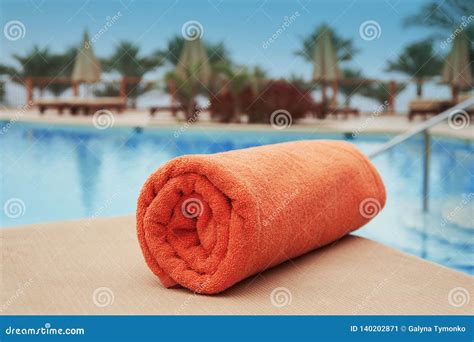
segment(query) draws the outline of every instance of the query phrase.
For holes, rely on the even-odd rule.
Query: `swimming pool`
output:
[[[310,133],[284,130],[253,131],[212,129],[197,125],[191,129],[172,129],[111,128],[102,130],[87,127],[51,126],[36,124],[0,122],[0,127],[4,127],[0,134],[1,164],[1,226],[7,227],[39,222],[94,217],[125,215],[134,213],[138,193],[147,176],[161,164],[176,156],[193,153],[211,153],[252,146],[301,139],[349,139],[367,152],[391,138],[386,135],[360,136],[352,139],[350,135]],[[470,274],[474,274],[474,233],[473,204],[474,182],[471,173],[474,168],[474,144],[470,141],[433,137],[430,183],[430,211],[426,215],[421,212],[422,156],[423,145],[421,138],[414,138],[374,159],[387,187],[387,204],[382,213],[357,233],[401,250]]]

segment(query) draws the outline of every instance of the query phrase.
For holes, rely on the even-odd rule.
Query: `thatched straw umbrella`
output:
[[[83,36],[83,40],[79,48],[77,53],[73,70],[72,75],[72,80],[75,84],[82,83],[95,83],[99,81],[101,77],[101,64],[94,54],[91,43],[89,39],[88,33],[85,31]],[[76,91],[75,95],[77,95],[77,89]]]
[[[200,38],[198,37],[192,39],[186,39],[184,45],[183,49],[176,68],[176,75],[184,86],[188,87],[190,99],[188,107],[188,113],[192,112],[195,104],[194,98],[196,96],[199,85],[208,86],[210,81],[212,72],[207,53],[203,44]]]
[[[442,74],[443,82],[450,84],[452,88],[452,94],[453,100],[457,100],[459,89],[472,86],[473,82],[470,63],[469,52],[469,42],[468,38],[464,32],[460,32],[454,39],[451,51],[445,61],[445,62]]]
[[[317,40],[316,38],[313,60],[313,80],[322,82],[322,100],[325,107],[326,105],[326,82],[333,82],[333,87],[334,91],[332,101],[335,105],[337,93],[337,82],[341,77],[341,73],[338,67],[338,62],[336,50],[333,41],[331,32],[327,30],[318,35]]]

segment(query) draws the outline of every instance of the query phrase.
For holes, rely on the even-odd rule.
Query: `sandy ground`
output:
[[[387,115],[372,116],[368,113],[362,113],[360,117],[351,117],[347,119],[330,117],[324,120],[306,119],[293,123],[284,131],[319,132],[323,133],[340,132],[359,135],[379,133],[399,133],[410,129],[422,121],[420,117],[410,123],[405,115]],[[271,125],[253,124],[223,124],[211,122],[208,113],[204,112],[200,114],[199,121],[187,123],[183,120],[178,120],[167,112],[158,112],[155,117],[151,117],[146,110],[129,110],[120,114],[113,114],[113,127],[169,127],[175,129],[184,125],[191,129],[194,127],[222,130],[224,126],[226,130],[270,130],[274,130]],[[0,110],[0,120],[15,122],[39,122],[47,124],[84,125],[94,125],[94,117],[81,115],[73,116],[69,114],[58,115],[56,111],[51,110],[42,115],[36,110],[24,111],[20,109]],[[458,138],[474,140],[474,127],[469,120],[457,126],[444,122],[437,125],[429,131],[433,134]]]

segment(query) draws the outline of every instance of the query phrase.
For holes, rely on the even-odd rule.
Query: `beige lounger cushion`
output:
[[[463,93],[458,96],[458,101],[456,102],[462,102],[474,96],[474,94],[468,93]]]
[[[195,295],[184,289],[164,289],[145,264],[136,240],[134,217],[50,223],[0,230],[2,257],[1,266],[2,282],[0,293],[1,314],[357,314],[473,314],[472,300],[459,307],[450,304],[448,298],[450,291],[458,287],[466,289],[473,298],[473,278],[469,276],[400,252],[364,238],[349,236],[332,245],[283,264],[240,283],[220,295],[212,296]],[[289,305],[278,307],[273,305],[271,299],[272,290],[284,287],[280,303]]]
[[[58,99],[53,98],[49,99],[38,99],[33,102],[37,105],[52,105],[61,104],[65,103],[66,99]]]
[[[118,105],[124,103],[124,99],[120,97],[104,97],[90,98],[72,97],[70,98],[48,99],[39,99],[35,101],[35,104],[40,105],[55,105],[59,104],[70,105]]]
[[[96,98],[89,99],[88,98],[87,103],[96,104],[120,104],[124,103],[124,98],[118,97],[98,97]]]
[[[410,102],[409,106],[411,111],[415,110],[419,110],[423,111],[430,110],[439,110],[442,106],[447,104],[447,101],[443,100],[429,99],[418,99]]]

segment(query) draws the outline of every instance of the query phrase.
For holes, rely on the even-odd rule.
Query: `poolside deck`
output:
[[[0,310],[2,314],[197,314],[335,314],[358,315],[366,314],[421,315],[469,315],[474,313],[474,303],[468,299],[459,304],[452,291],[473,291],[474,281],[472,277],[395,250],[364,238],[349,236],[331,245],[280,265],[241,282],[221,294],[213,296],[195,295],[185,289],[165,289],[146,266],[138,246],[134,217],[122,217],[39,224],[0,230],[2,250],[1,273]],[[272,304],[272,292],[279,288],[286,292],[285,305]]]
[[[345,133],[358,135],[375,134],[396,134],[412,128],[419,120],[409,122],[406,115],[394,115],[386,114],[372,117],[370,113],[362,113],[360,117],[352,117],[345,119],[330,117],[324,120],[308,119],[293,124],[284,131],[294,131],[322,133]],[[47,112],[44,116],[36,110],[24,111],[11,109],[7,110],[0,110],[0,120],[9,120],[13,122],[27,122],[51,124],[76,125],[93,125],[92,116],[73,116],[69,114],[59,115],[54,111]],[[186,124],[186,121],[178,121],[168,112],[159,112],[155,118],[151,118],[147,111],[139,110],[127,110],[125,113],[114,115],[113,127],[164,127],[177,128]],[[211,122],[208,113],[203,111],[198,122],[188,124],[191,129],[199,128],[209,130],[222,130],[223,126],[227,130],[263,130],[276,131],[270,125],[254,124],[223,124]],[[462,128],[453,128],[446,122],[438,125],[430,130],[432,134],[463,139],[474,140],[474,125],[468,124]]]

